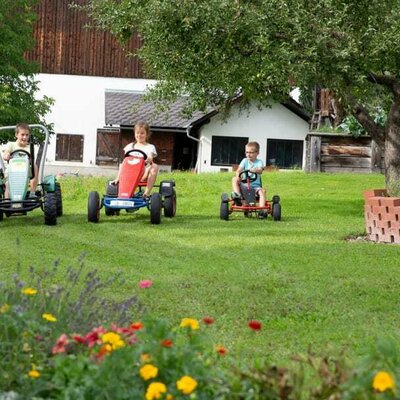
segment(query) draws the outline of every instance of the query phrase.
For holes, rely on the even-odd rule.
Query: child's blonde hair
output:
[[[260,149],[260,146],[258,142],[254,141],[250,142],[249,141],[246,145],[246,147],[250,147],[254,148],[258,153]]]
[[[21,122],[16,125],[15,132],[16,136],[18,134],[19,130],[27,130],[30,134],[30,128],[28,124],[26,123]]]

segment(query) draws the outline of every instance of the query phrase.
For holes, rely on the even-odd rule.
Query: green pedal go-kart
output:
[[[2,156],[0,158],[0,222],[5,214],[7,217],[24,215],[37,208],[41,208],[44,213],[44,223],[47,225],[56,225],[58,217],[63,214],[61,187],[53,175],[44,176],[44,171],[47,149],[49,141],[49,134],[48,130],[45,126],[37,124],[29,125],[31,132],[31,142],[29,151],[19,150],[13,151],[10,155],[7,168]],[[41,146],[42,150],[38,167],[38,185],[35,193],[30,193],[28,189],[30,179],[34,178],[35,170],[35,158],[33,142],[32,141],[34,137],[38,139],[40,138],[34,134],[34,130],[41,130],[44,134],[44,140]],[[0,128],[0,131],[5,130],[15,130],[16,126],[5,126]],[[6,190],[6,183],[8,187],[9,198],[5,198]]]

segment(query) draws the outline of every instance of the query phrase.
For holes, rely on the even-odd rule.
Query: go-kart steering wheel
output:
[[[147,154],[143,151],[139,149],[132,149],[130,150],[129,150],[125,153],[124,158],[127,157],[131,155],[131,153],[136,152],[142,155],[145,161],[148,157]]]
[[[10,157],[9,160],[10,160],[18,153],[22,153],[26,156],[27,156],[30,161],[31,171],[30,178],[32,179],[35,175],[34,164],[33,166],[31,155],[28,151],[22,149],[19,149],[15,150],[10,153]]]
[[[258,178],[258,174],[256,172],[252,172],[249,170],[244,170],[239,174],[239,178],[241,182],[245,183],[249,180],[250,182],[254,182]]]
[[[13,158],[14,155],[18,153],[22,153],[28,157],[30,160],[31,156],[30,153],[27,151],[22,149],[18,149],[13,151],[10,153],[10,159]]]

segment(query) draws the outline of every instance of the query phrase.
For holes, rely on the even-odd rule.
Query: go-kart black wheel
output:
[[[105,215],[107,216],[111,216],[115,215],[115,210],[106,206],[104,207],[105,209]]]
[[[249,170],[244,170],[239,174],[239,178],[241,182],[245,183],[249,180],[251,182],[257,181],[258,175],[256,172],[252,172]]]
[[[143,156],[143,157],[145,161],[148,157],[147,155],[144,151],[137,149],[132,149],[130,150],[129,150],[125,153],[124,158],[125,158],[131,155],[131,153],[135,153],[134,152],[138,153]]]
[[[118,194],[118,182],[117,184],[111,183],[107,183],[106,188],[106,195],[109,196],[117,196]]]
[[[280,201],[280,196],[278,195],[274,195],[272,198],[272,202],[273,204],[281,202]]]
[[[281,219],[281,205],[278,203],[273,203],[272,208],[272,216],[274,221],[280,221]]]
[[[173,194],[170,196],[165,196],[164,199],[163,203],[164,211],[164,216],[170,218],[174,217],[176,213],[176,195],[175,190],[173,190]]]
[[[57,221],[57,202],[56,195],[53,191],[52,193],[48,193],[45,195],[44,204],[44,210],[45,224],[48,225],[56,225]]]
[[[150,204],[150,209],[151,223],[154,224],[160,224],[161,220],[162,199],[160,194],[156,192],[151,195]]]
[[[224,220],[229,220],[229,203],[225,201],[222,200],[221,202],[220,209],[220,218]]]
[[[93,191],[89,193],[88,200],[88,206],[87,204],[88,210],[88,221],[91,222],[97,223],[99,220],[100,201],[98,192],[94,191]]]
[[[56,182],[55,185],[56,206],[57,212],[57,217],[59,217],[63,215],[63,208],[62,197],[61,186],[59,182]]]
[[[0,221],[4,220],[3,219],[3,211],[0,211]]]

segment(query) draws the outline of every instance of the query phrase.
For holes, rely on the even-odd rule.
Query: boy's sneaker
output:
[[[235,205],[240,206],[242,205],[241,199],[241,195],[235,192],[232,192],[231,196],[233,201]]]
[[[265,210],[262,210],[258,212],[258,217],[259,219],[263,219],[267,217],[268,214],[267,213]]]

